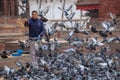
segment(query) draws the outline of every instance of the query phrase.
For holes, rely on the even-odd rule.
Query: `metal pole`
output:
[[[82,26],[82,10],[80,10],[80,26]]]

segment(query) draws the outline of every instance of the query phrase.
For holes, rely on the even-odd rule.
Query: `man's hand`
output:
[[[23,23],[28,22],[28,20],[29,19],[25,18],[21,21],[23,21]]]
[[[41,40],[41,35],[38,35],[38,40]]]

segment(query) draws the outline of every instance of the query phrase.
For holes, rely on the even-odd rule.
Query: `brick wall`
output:
[[[5,44],[4,43],[0,43],[0,51],[5,50]]]
[[[13,27],[20,26],[17,22],[19,18],[13,17],[7,17],[3,16],[5,17],[0,17],[0,28],[3,27]]]
[[[2,17],[0,17],[0,24],[4,24],[4,18]]]
[[[99,11],[99,15],[101,19],[102,17],[104,21],[104,19],[109,19],[110,17],[109,18],[109,13],[112,12],[112,13],[118,15],[116,16],[120,16],[120,0],[100,0],[100,3],[99,8],[100,6]]]

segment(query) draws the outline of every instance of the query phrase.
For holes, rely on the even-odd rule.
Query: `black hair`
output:
[[[35,10],[34,11],[33,9],[32,14],[34,13],[38,13],[37,14],[39,13]]]

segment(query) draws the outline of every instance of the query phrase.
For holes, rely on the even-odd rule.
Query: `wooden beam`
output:
[[[4,10],[4,16],[7,16],[7,0],[3,0],[4,8],[3,6]]]
[[[28,8],[30,8],[29,4],[29,0],[27,0],[26,5],[26,10],[27,16],[30,12],[30,9]]]
[[[15,5],[14,7],[15,3],[14,1],[16,0],[10,0],[10,8],[11,8],[10,12],[10,16],[14,16],[15,10]]]
[[[26,11],[27,17],[31,17],[30,16],[28,12],[25,10],[24,9],[21,5],[17,5],[25,12]]]
[[[14,0],[15,2],[14,8],[15,6],[14,16],[18,16],[18,4],[17,6],[18,0]]]

